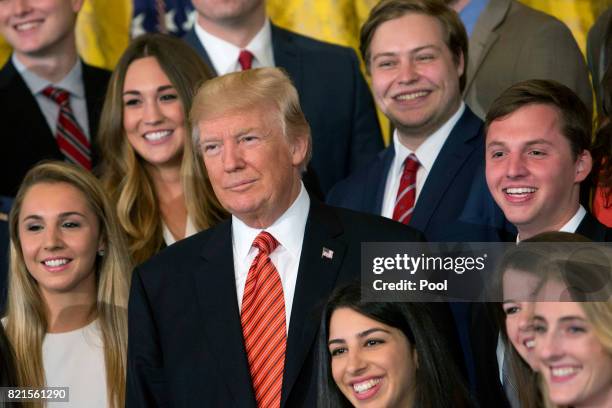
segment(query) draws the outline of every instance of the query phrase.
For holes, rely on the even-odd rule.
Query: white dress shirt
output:
[[[562,232],[575,233],[586,214],[586,210],[581,204],[574,216],[558,231]],[[518,233],[517,236],[516,243],[520,242],[520,236]]]
[[[302,183],[299,195],[287,211],[265,230],[269,233],[279,242],[279,246],[269,255],[279,274],[284,292],[286,319],[286,327],[288,331],[299,266],[306,223],[310,206],[310,199]],[[249,269],[259,250],[251,245],[257,236],[263,230],[250,227],[236,217],[232,215],[232,236],[233,256],[238,304],[240,312],[242,308],[242,300]]]
[[[403,171],[405,159],[411,154],[415,155],[420,164],[416,177],[416,191],[415,204],[438,155],[451,132],[465,110],[465,105],[462,101],[460,106],[450,119],[424,141],[415,151],[411,151],[400,142],[397,130],[394,131],[393,138],[393,146],[395,151],[395,155],[387,176],[383,201],[381,215],[388,218],[392,218],[400,182]]]
[[[217,74],[222,75],[242,70],[238,60],[241,48],[209,33],[202,28],[199,24],[195,24],[195,33],[208,55]],[[250,51],[253,55],[252,68],[269,67],[275,66],[273,52],[270,21],[267,18],[263,26],[244,49]]]
[[[17,58],[14,53],[12,56],[12,62],[18,72],[33,95],[50,128],[51,132],[55,135],[60,108],[58,104],[53,100],[43,95],[42,91],[49,85],[64,89],[70,93],[70,106],[77,121],[88,140],[91,140],[87,111],[87,105],[82,77],[82,72],[83,68],[81,60],[77,58],[75,65],[63,79],[57,83],[52,83],[47,80],[40,77],[28,69]]]

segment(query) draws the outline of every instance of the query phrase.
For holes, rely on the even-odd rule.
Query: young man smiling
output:
[[[501,239],[504,220],[486,188],[484,178],[482,123],[462,101],[461,93],[466,81],[465,73],[468,39],[461,21],[455,12],[438,1],[428,0],[382,0],[371,12],[361,31],[361,51],[372,79],[373,92],[378,106],[395,127],[391,145],[361,171],[336,185],[328,196],[328,202],[334,205],[385,216],[416,228],[423,232],[429,241],[497,241]]]
[[[491,193],[509,221],[517,227],[518,233],[517,240],[526,239],[543,232],[552,231],[574,232],[596,241],[609,241],[612,236],[607,228],[596,220],[579,202],[581,182],[586,179],[592,169],[592,159],[589,150],[591,131],[591,115],[578,96],[567,87],[554,81],[542,80],[530,80],[513,85],[495,100],[486,117],[486,179]]]
[[[0,71],[0,118],[5,134],[0,162],[0,173],[2,177],[0,184],[0,195],[13,196],[28,169],[42,159],[55,159],[71,161],[89,169],[96,163],[96,147],[94,138],[110,72],[84,64],[78,57],[74,30],[78,13],[84,0],[2,0],[0,4],[0,33],[13,48],[13,55]]]

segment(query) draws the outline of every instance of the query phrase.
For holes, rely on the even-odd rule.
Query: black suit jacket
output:
[[[352,49],[315,40],[272,25],[272,44],[275,63],[277,67],[282,67],[290,76],[298,92],[302,109],[311,127],[313,144],[313,153],[310,166],[314,171],[324,194],[338,181],[346,177],[359,167],[366,164],[384,147],[376,112],[369,88],[362,75],[356,54]],[[214,71],[211,61],[193,28],[184,38],[203,58]]]
[[[0,161],[0,195],[11,197],[15,195],[20,184],[27,171],[38,162],[44,159],[64,159],[57,145],[54,134],[48,125],[33,95],[12,63],[10,59],[0,71],[0,121],[3,127],[3,146]],[[83,63],[83,80],[87,105],[89,127],[92,143],[93,162],[95,166],[98,157],[96,139],[97,128],[108,81],[110,77],[110,72]]]
[[[244,346],[237,299],[232,250],[231,219],[210,229],[174,244],[135,270],[132,282],[129,306],[129,334],[126,407],[172,406],[181,407],[203,406],[247,408],[256,406]],[[323,305],[333,289],[359,278],[361,241],[418,241],[422,236],[413,229],[382,218],[326,206],[312,200],[306,226],[289,328],[282,393],[282,407],[314,407],[316,399],[316,352],[315,341]],[[333,250],[333,259],[322,257],[323,247]]]
[[[588,211],[576,230],[576,233],[590,239],[595,242],[612,242],[612,230],[601,223]]]
[[[466,106],[465,111],[451,132],[432,166],[418,199],[409,225],[424,233],[428,241],[443,242],[492,242],[504,240],[506,229],[512,229],[491,196],[486,183],[484,169],[484,135],[482,131],[483,122]],[[328,194],[327,202],[332,205],[375,214],[381,214],[387,177],[395,155],[394,147],[392,144],[363,169],[337,184]]]

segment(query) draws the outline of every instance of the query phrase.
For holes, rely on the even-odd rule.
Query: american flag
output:
[[[146,32],[156,32],[169,33],[181,37],[192,28],[196,18],[196,14],[190,0],[134,0],[133,15],[131,29],[131,36],[135,37]]]

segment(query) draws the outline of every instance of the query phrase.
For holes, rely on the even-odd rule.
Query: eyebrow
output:
[[[421,46],[413,49],[407,52],[412,55],[419,52],[425,49],[429,49],[430,48],[436,50],[440,50],[440,47],[437,46],[432,44],[426,44],[428,45]],[[389,51],[387,52],[381,52],[376,54],[372,56],[372,60],[375,60],[377,58],[384,57],[388,57],[395,56],[399,54],[398,52],[393,52]]]
[[[587,322],[588,321],[584,318],[580,316],[564,316],[559,319],[556,319],[560,322],[565,323],[570,322],[576,320],[583,322]],[[544,321],[547,321],[544,317],[537,315],[533,316],[534,320]]]
[[[175,89],[176,88],[172,85],[163,85],[157,88],[157,92],[163,92],[167,90]],[[128,90],[123,92],[123,95],[140,95],[141,93],[140,91],[136,90]]]
[[[375,327],[364,331],[357,334],[357,337],[361,338],[366,337],[371,334],[377,332],[381,332],[389,334],[390,333],[389,331],[382,328]],[[343,344],[347,342],[343,339],[332,339],[328,341],[328,345],[337,344]]]
[[[551,146],[555,145],[554,144],[547,140],[540,138],[539,139],[533,140],[525,143],[526,146],[531,146],[539,144],[543,144]],[[506,146],[506,143],[505,143],[501,141],[494,141],[487,143],[487,148],[501,146]]]
[[[79,212],[75,211],[70,211],[68,212],[64,212],[59,214],[58,218],[66,218],[70,216],[74,216],[85,217],[85,215]],[[45,218],[41,216],[36,214],[32,214],[27,216],[23,218],[23,221],[30,220],[42,220]]]

